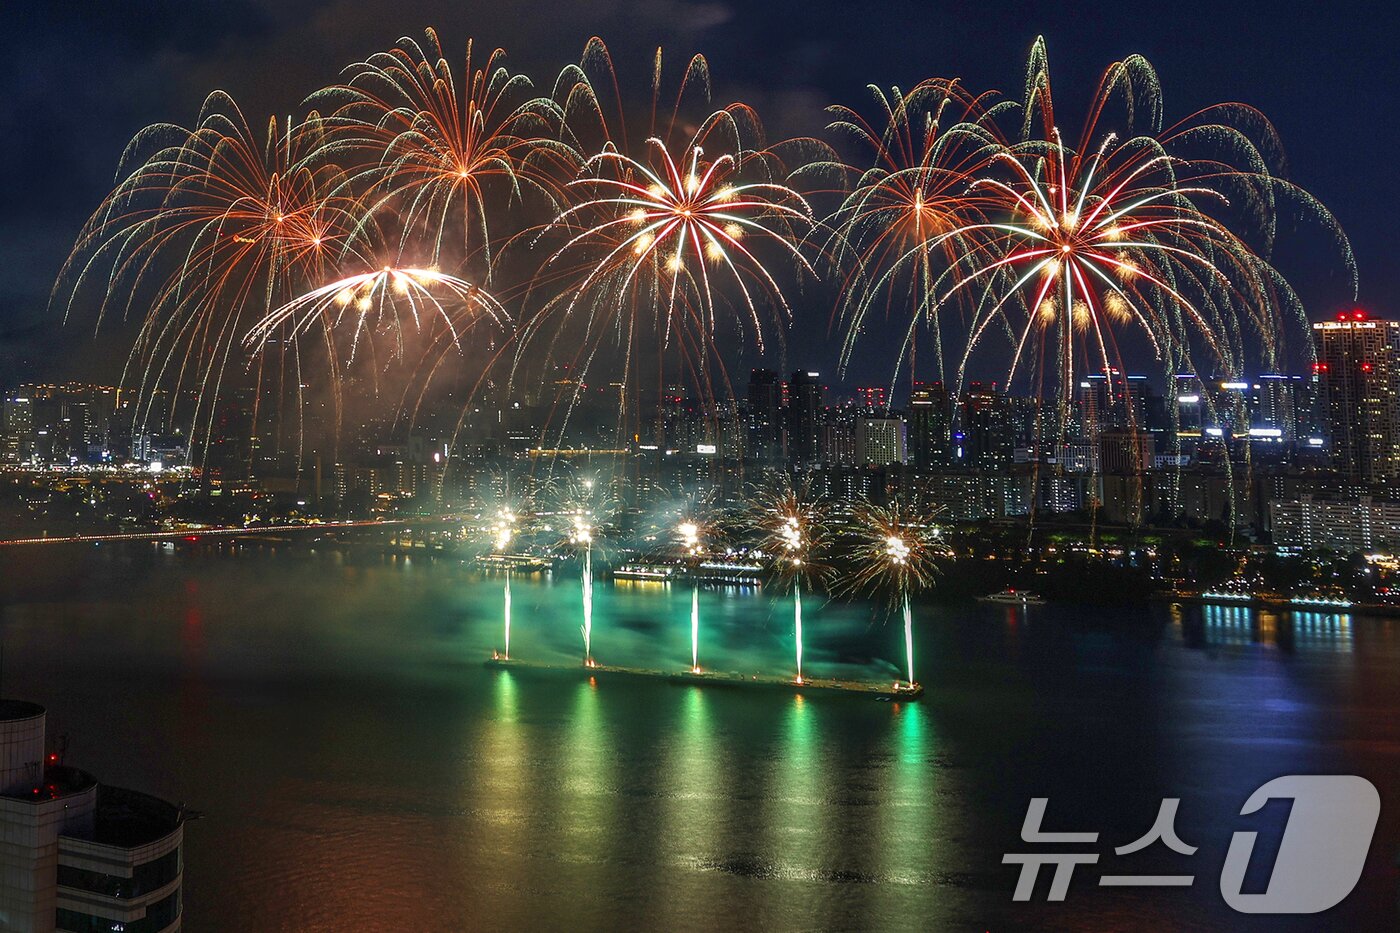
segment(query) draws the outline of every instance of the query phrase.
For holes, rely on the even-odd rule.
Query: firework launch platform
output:
[[[899,681],[873,682],[823,678],[805,678],[799,681],[794,678],[756,673],[750,674],[704,670],[661,670],[597,664],[565,664],[509,659],[497,655],[485,660],[488,668],[523,671],[569,673],[590,677],[622,679],[626,678],[662,680],[672,683],[705,686],[764,688],[806,694],[840,694],[888,701],[895,700],[912,701],[920,698],[924,693],[922,684]]]

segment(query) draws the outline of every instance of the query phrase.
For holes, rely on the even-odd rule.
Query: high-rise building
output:
[[[1103,473],[1122,474],[1138,474],[1153,467],[1154,441],[1152,433],[1140,430],[1113,429],[1101,432],[1099,439],[1098,467]]]
[[[4,447],[3,454],[5,462],[19,462],[28,459],[33,452],[34,442],[34,421],[33,400],[27,395],[14,395],[4,400]]]
[[[1081,423],[1082,439],[1095,444],[1100,432],[1108,429],[1132,427],[1143,431],[1149,424],[1148,399],[1150,387],[1145,376],[1121,373],[1115,369],[1105,374],[1090,374],[1080,381],[1078,398]]]
[[[1259,375],[1253,396],[1254,407],[1251,428],[1252,436],[1258,431],[1277,432],[1279,441],[1290,443],[1295,440],[1298,422],[1297,406],[1302,380],[1301,376],[1271,373]]]
[[[1212,411],[1206,429],[1211,436],[1218,437],[1243,436],[1247,434],[1252,412],[1255,406],[1254,402],[1256,386],[1240,377],[1214,381],[1209,385],[1212,395]]]
[[[906,459],[906,426],[902,418],[863,415],[855,421],[855,448],[857,465],[866,466],[884,466],[894,463],[904,463]]]
[[[818,372],[798,371],[791,375],[788,385],[788,458],[798,465],[816,464],[821,458],[820,440],[824,409],[824,390]]]
[[[857,464],[856,430],[857,417],[862,415],[860,410],[850,405],[832,407],[826,411],[822,424],[820,446],[823,464],[829,466],[853,466]]]
[[[1012,423],[1012,409],[1007,397],[992,385],[973,382],[969,385],[961,400],[960,432],[954,436],[956,461],[961,465],[996,471],[1008,469],[1014,460],[1015,439]]]
[[[0,927],[8,931],[142,931],[176,933],[182,925],[183,813],[178,807],[145,794],[99,783],[91,774],[64,764],[61,753],[47,750],[46,711],[38,704],[0,699]]]
[[[888,408],[886,387],[859,387],[855,389],[856,397],[861,408],[868,410],[882,411]]]
[[[1335,320],[1313,324],[1322,409],[1325,414],[1333,467],[1350,478],[1367,482],[1376,482],[1396,477],[1400,470],[1400,396],[1396,379],[1400,376],[1400,322],[1374,319],[1362,310],[1338,314]]]
[[[1174,379],[1175,399],[1177,410],[1177,423],[1179,432],[1192,436],[1198,436],[1203,427],[1204,415],[1203,387],[1200,379],[1193,374],[1177,374]]]
[[[920,469],[943,468],[951,465],[953,460],[951,427],[952,409],[950,395],[941,383],[915,383],[911,391],[909,403],[907,437],[910,457],[914,466]]]
[[[777,373],[766,369],[752,369],[747,394],[748,450],[757,458],[763,460],[777,460],[781,453],[781,394]]]

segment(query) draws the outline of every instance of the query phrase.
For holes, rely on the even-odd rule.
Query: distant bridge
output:
[[[448,518],[423,518],[417,519],[367,520],[317,524],[302,524],[243,527],[199,528],[145,532],[31,537],[0,540],[0,546],[155,541],[196,541],[204,539],[283,533],[328,532],[361,528],[445,524],[459,523],[460,519]]]

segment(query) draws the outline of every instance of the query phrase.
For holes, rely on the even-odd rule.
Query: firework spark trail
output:
[[[854,519],[858,537],[851,554],[852,568],[840,587],[848,591],[883,594],[903,615],[906,665],[909,686],[914,686],[912,594],[932,586],[936,573],[936,560],[946,553],[939,528],[934,524],[932,515],[899,499],[895,499],[885,506],[863,503],[855,510]]]
[[[347,164],[347,185],[363,192],[364,218],[390,213],[400,229],[400,252],[426,239],[434,264],[440,260],[451,225],[461,222],[463,261],[481,253],[488,283],[494,263],[490,221],[505,207],[532,197],[554,213],[559,209],[560,179],[574,174],[582,160],[563,136],[563,112],[551,98],[535,94],[529,78],[506,69],[504,50],[494,49],[479,70],[473,67],[474,40],[468,40],[460,81],[448,62],[435,29],[427,29],[424,41],[404,36],[394,48],[346,68],[343,82],[311,96],[309,103],[328,105],[330,133],[320,155]]]
[[[504,642],[504,658],[509,661],[510,655],[510,640],[512,615],[511,572],[508,566],[505,573],[503,594]]]
[[[700,669],[698,661],[699,635],[699,593],[698,584],[692,588],[691,617],[692,672],[699,673]]]
[[[757,552],[768,562],[779,579],[791,582],[793,594],[796,682],[803,682],[803,648],[802,583],[806,581],[815,584],[828,578],[830,569],[823,560],[828,541],[826,508],[812,497],[809,487],[794,484],[789,477],[785,483],[759,491],[752,504],[750,523],[759,536]]]
[[[272,336],[286,332],[295,337],[318,324],[329,333],[341,330],[348,318],[352,323],[350,359],[367,333],[374,331],[377,323],[392,332],[397,355],[402,355],[409,321],[415,331],[423,331],[436,322],[443,326],[453,344],[459,346],[463,331],[484,318],[499,325],[509,320],[507,312],[496,299],[469,282],[433,269],[385,267],[377,271],[358,274],[323,285],[274,309],[256,323],[243,339],[245,346],[260,350]],[[460,302],[464,310],[456,313],[435,294],[435,290]]]
[[[592,585],[592,550],[590,544],[585,551],[582,575],[583,620],[582,631],[584,643],[584,663],[590,667],[594,664],[591,648],[592,618],[593,612]]]
[[[977,306],[957,372],[960,385],[971,357],[989,332],[1005,331],[1012,340],[1007,383],[1014,381],[1032,353],[1039,380],[1053,373],[1062,431],[1079,367],[1109,374],[1124,372],[1119,341],[1130,332],[1145,338],[1166,373],[1215,369],[1236,377],[1244,368],[1243,332],[1251,329],[1259,338],[1263,366],[1272,369],[1289,326],[1306,320],[1300,300],[1262,252],[1230,227],[1234,218],[1258,218],[1265,247],[1272,243],[1280,199],[1317,219],[1333,235],[1354,278],[1354,265],[1346,239],[1321,203],[1273,173],[1266,154],[1278,148],[1273,129],[1259,113],[1239,105],[1217,105],[1163,130],[1160,86],[1151,65],[1138,55],[1111,66],[1102,77],[1077,145],[1068,144],[1055,120],[1044,43],[1036,42],[1028,73],[1022,140],[995,156],[1000,171],[979,175],[970,191],[993,202],[985,218],[965,224],[932,241],[941,248],[957,241],[966,244],[937,281],[943,301],[966,297]],[[1100,127],[1114,107],[1127,111],[1127,131],[1120,135]]]
[[[944,267],[957,264],[971,244],[965,236],[940,237],[984,220],[995,199],[968,190],[979,174],[987,171],[1006,144],[995,119],[1010,105],[989,94],[973,95],[954,80],[930,79],[905,92],[871,87],[879,118],[873,122],[851,107],[829,107],[834,119],[828,128],[850,139],[873,161],[865,166],[838,163],[812,166],[809,170],[832,170],[844,177],[856,176],[856,182],[828,222],[835,229],[826,251],[853,267],[843,282],[840,307],[845,332],[840,365],[845,368],[870,314],[883,304],[886,318],[910,308],[903,341],[891,379],[892,388],[905,361],[914,372],[918,334],[924,324],[931,333],[937,376],[943,380],[943,327],[939,315],[935,281]]]
[[[801,588],[800,579],[794,579],[793,587],[794,609],[795,655],[796,674],[795,678],[797,683],[803,683],[803,634]]]
[[[581,629],[584,643],[584,663],[589,666],[593,665],[591,645],[593,605],[592,594],[592,555],[594,535],[592,527],[585,515],[574,515],[572,522],[572,530],[570,534],[570,541],[574,546],[583,548],[581,587],[583,607],[583,624]]]
[[[907,678],[910,685],[914,683],[913,627],[912,612],[909,594],[906,592],[903,599],[904,632],[906,648]]]

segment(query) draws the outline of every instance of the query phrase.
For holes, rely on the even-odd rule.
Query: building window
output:
[[[117,921],[61,908],[56,911],[56,927],[65,933],[158,933],[173,924],[181,913],[180,891],[176,890],[171,895],[148,907],[145,918],[131,921]]]
[[[57,870],[57,884],[62,887],[80,890],[117,898],[133,898],[142,896],[164,886],[177,878],[181,870],[181,846],[165,855],[134,867],[132,878],[127,878],[60,864]]]

